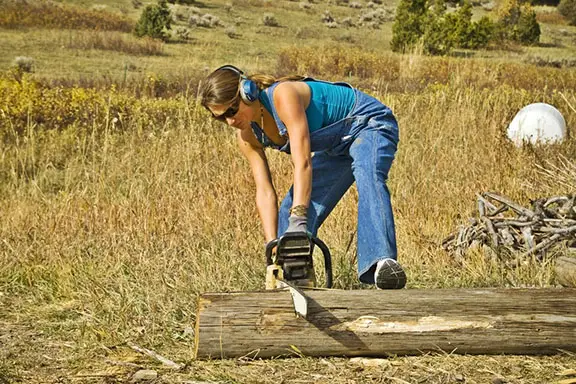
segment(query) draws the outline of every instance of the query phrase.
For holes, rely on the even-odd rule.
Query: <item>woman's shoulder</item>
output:
[[[306,81],[298,80],[296,81],[286,81],[278,83],[274,90],[273,94],[273,98],[275,103],[279,101],[286,100],[296,97],[309,97],[310,93],[310,88]]]

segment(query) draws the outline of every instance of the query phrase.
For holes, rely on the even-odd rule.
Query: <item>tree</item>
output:
[[[452,40],[455,47],[467,49],[477,49],[486,47],[490,41],[493,35],[494,26],[490,19],[485,16],[477,22],[472,22],[472,6],[469,0],[464,0],[462,6],[455,12],[447,15],[447,19],[446,26],[449,30],[449,38]]]
[[[167,36],[164,31],[166,29],[171,29],[171,16],[170,11],[165,0],[160,0],[157,5],[148,5],[142,13],[140,18],[136,24],[134,32],[138,37],[147,36],[154,38],[158,38],[166,40]]]
[[[424,27],[426,12],[426,0],[400,0],[396,12],[395,20],[392,27],[393,33],[393,37],[391,42],[392,50],[396,52],[405,52],[410,48],[414,46],[424,34]]]
[[[522,4],[517,0],[505,0],[500,6],[497,12],[498,16],[498,25],[499,37],[504,40],[509,40],[527,44],[534,44],[538,43],[541,31],[537,21],[535,12],[529,4]]]
[[[472,22],[472,6],[469,0],[464,0],[459,9],[455,12],[447,14],[445,0],[429,0],[428,4],[425,0],[401,0],[398,6],[396,18],[393,27],[392,50],[399,52],[404,52],[420,41],[426,53],[434,55],[443,55],[449,53],[454,47],[461,48],[476,49],[484,47],[488,44],[494,34],[494,25],[487,16],[476,22]]]
[[[522,7],[521,13],[517,24],[515,30],[517,41],[527,44],[537,44],[539,41],[541,30],[536,18],[536,14],[534,10],[528,5]]]
[[[447,24],[446,26],[449,30],[451,39],[457,47],[466,48],[473,32],[472,24],[471,20],[472,16],[472,6],[470,1],[465,0],[462,5],[458,8],[456,12],[449,14],[447,18]]]
[[[424,49],[425,52],[434,55],[443,55],[449,53],[454,44],[454,40],[450,33],[449,23],[451,22],[449,15],[446,15],[446,6],[443,0],[433,0],[432,7],[428,9],[424,17],[423,16],[424,23],[423,28],[424,32],[422,40]]]
[[[472,23],[472,30],[471,37],[463,48],[476,49],[482,48],[486,47],[493,38],[495,31],[495,26],[493,22],[487,16],[483,16],[479,21]]]

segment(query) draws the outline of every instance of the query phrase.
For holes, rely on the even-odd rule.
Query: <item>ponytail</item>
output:
[[[276,78],[274,76],[266,74],[255,74],[247,77],[253,81],[254,81],[260,90],[264,90],[273,84],[277,82],[290,81],[300,81],[306,78],[303,76],[297,75],[293,75]]]

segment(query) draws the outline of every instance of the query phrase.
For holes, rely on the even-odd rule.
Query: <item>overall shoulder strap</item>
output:
[[[273,95],[275,88],[278,86],[279,82],[275,82],[269,87],[264,90],[270,106],[272,114],[278,128],[279,132],[281,136],[285,136],[287,133],[287,129],[285,125],[280,118],[274,104]]]

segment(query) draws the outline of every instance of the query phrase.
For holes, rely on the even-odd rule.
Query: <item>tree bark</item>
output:
[[[270,291],[202,294],[199,298],[195,340],[197,358],[268,357],[295,355],[320,356],[377,356],[419,354],[434,351],[463,354],[553,354],[561,350],[576,351],[576,289],[443,289],[380,291],[374,290],[306,290],[309,306],[307,319],[296,318],[289,291]]]
[[[558,281],[562,286],[569,287],[576,287],[576,257],[563,256],[557,258],[555,262],[555,269],[556,277]]]

